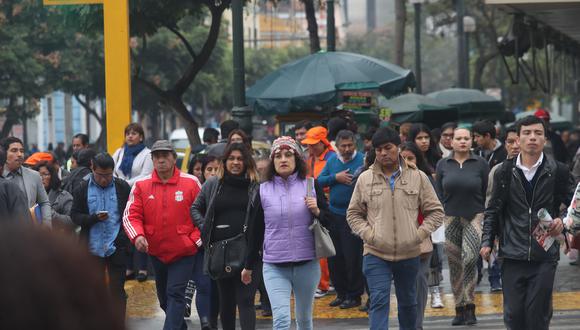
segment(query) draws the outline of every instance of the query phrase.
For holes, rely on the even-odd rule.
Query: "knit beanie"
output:
[[[278,138],[273,142],[270,155],[270,158],[273,158],[275,154],[281,150],[290,150],[298,157],[302,157],[302,153],[301,148],[294,139],[288,136],[283,136]]]

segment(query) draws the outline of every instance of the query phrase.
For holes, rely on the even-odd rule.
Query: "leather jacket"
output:
[[[563,218],[559,208],[561,204],[568,205],[573,197],[575,186],[567,166],[550,158],[545,156],[542,164],[537,173],[538,177],[532,191],[531,206],[527,199],[524,183],[525,179],[517,169],[515,165],[515,159],[504,161],[494,175],[493,188],[490,200],[484,214],[482,241],[482,247],[493,247],[494,238],[499,237],[500,247],[499,256],[510,259],[532,261],[554,261],[559,259],[559,245],[556,241],[549,250],[545,251],[534,238],[532,234],[539,221],[537,214],[541,208],[546,208],[553,218]],[[506,180],[507,173],[511,168],[510,181]],[[509,186],[509,191],[505,191]]]

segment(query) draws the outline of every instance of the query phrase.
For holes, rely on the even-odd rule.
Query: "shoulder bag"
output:
[[[208,255],[208,270],[210,278],[214,280],[229,278],[234,276],[238,276],[244,267],[248,246],[246,234],[249,218],[249,209],[251,204],[251,200],[248,204],[248,209],[245,216],[245,220],[242,232],[239,234],[231,238],[214,242],[209,244]]]

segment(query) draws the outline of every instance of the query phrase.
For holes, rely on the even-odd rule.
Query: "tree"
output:
[[[394,63],[404,68],[404,50],[406,21],[407,21],[406,0],[395,0],[395,36],[394,59]]]
[[[184,99],[193,82],[209,60],[218,41],[224,11],[231,5],[231,0],[169,0],[165,1],[151,0],[135,0],[130,2],[130,13],[131,35],[139,40],[139,48],[133,48],[133,82],[157,95],[162,104],[172,109],[182,121],[191,145],[198,145],[201,141],[197,130],[198,123],[188,108]],[[168,30],[185,50],[188,56],[187,60],[179,61],[175,56],[169,61],[175,65],[172,69],[176,79],[164,81],[160,78],[162,71],[157,71],[157,75],[150,73],[162,66],[158,62],[147,62],[148,40],[161,30]],[[85,31],[102,31],[102,9],[97,6],[86,6],[69,9],[69,19],[78,20]],[[198,27],[205,29],[205,38],[200,41],[190,40],[184,33],[184,28],[188,28],[188,22],[184,19],[194,19]],[[170,55],[172,50],[178,50],[178,47],[166,50]]]
[[[105,77],[103,43],[103,38],[99,35],[87,35],[76,32],[66,26],[61,31],[65,41],[60,50],[57,51],[58,59],[46,74],[53,89],[62,91],[72,95],[75,99],[89,115],[95,118],[101,127],[101,131],[95,143],[98,148],[103,150],[106,149],[106,112],[98,113],[94,107],[95,102],[105,99]],[[59,23],[51,24],[51,28],[57,28]],[[62,14],[58,16],[62,19]]]
[[[314,2],[314,0],[301,0],[304,5],[305,14],[307,22],[307,29],[309,33],[310,47],[310,53],[318,53],[321,49],[320,45],[320,41],[318,33],[318,25],[316,17],[316,12]]]
[[[46,82],[45,71],[48,67],[52,66],[57,59],[54,50],[61,40],[55,37],[47,27],[47,21],[51,12],[44,10],[40,1],[30,0],[6,0],[0,2],[0,100],[4,100],[5,108],[3,112],[4,122],[0,131],[0,138],[8,135],[15,124],[23,123],[25,119],[33,116],[39,110],[34,105],[37,99],[41,98],[50,88]]]

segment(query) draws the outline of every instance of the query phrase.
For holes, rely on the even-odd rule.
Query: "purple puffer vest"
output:
[[[314,218],[306,206],[304,199],[307,191],[307,185],[306,180],[299,179],[296,174],[292,174],[286,181],[276,175],[272,181],[265,182],[260,185],[260,194],[262,206],[264,211],[265,233],[263,248],[263,261],[267,263],[275,263],[294,262],[312,260],[316,258],[313,232],[308,229]]]

